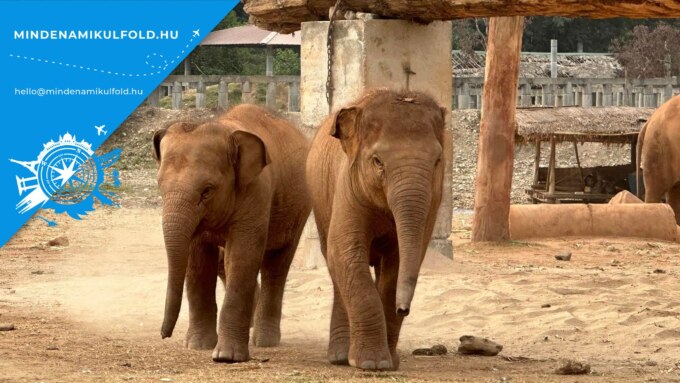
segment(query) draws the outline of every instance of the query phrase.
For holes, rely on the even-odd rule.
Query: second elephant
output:
[[[427,95],[413,92],[396,92],[382,89],[373,91],[328,118],[320,127],[313,141],[308,158],[306,175],[321,243],[321,250],[326,258],[334,286],[334,297],[328,354],[329,361],[334,364],[347,364],[367,370],[388,370],[398,368],[399,360],[396,348],[402,321],[409,312],[421,264],[431,237],[442,195],[445,122],[448,112]],[[370,272],[370,265],[375,269],[375,283]]]

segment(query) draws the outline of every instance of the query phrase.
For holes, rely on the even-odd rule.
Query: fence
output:
[[[541,106],[578,106],[585,107],[618,106],[647,107],[656,108],[676,94],[680,92],[680,80],[677,76],[668,78],[659,78],[627,80],[623,78],[520,78],[517,105],[522,107]],[[161,97],[171,96],[173,110],[182,108],[183,96],[187,89],[196,89],[196,108],[206,107],[206,86],[217,84],[217,106],[221,108],[229,108],[229,84],[240,84],[241,102],[252,102],[256,99],[253,90],[258,85],[266,85],[265,105],[276,108],[276,95],[277,85],[284,85],[287,95],[287,111],[294,112],[299,111],[300,76],[271,76],[171,75],[147,98],[148,105],[158,106]],[[452,103],[453,109],[481,109],[484,79],[480,77],[455,77],[453,81],[454,94]]]
[[[287,111],[299,111],[300,76],[246,76],[232,75],[228,76],[218,75],[172,75],[167,77],[159,87],[155,89],[147,99],[147,103],[152,106],[159,106],[159,100],[164,97],[170,96],[173,110],[182,108],[184,92],[189,89],[196,89],[196,95],[195,104],[197,109],[206,107],[206,86],[217,85],[217,106],[225,109],[229,107],[229,84],[239,84],[242,102],[252,102],[255,98],[253,90],[258,85],[266,85],[265,105],[276,108],[276,101],[277,85],[285,85],[287,93]]]
[[[627,80],[623,78],[520,78],[517,105],[522,107],[541,106],[574,106],[589,107],[624,106],[656,108],[669,99],[675,94],[680,93],[680,83],[678,77],[658,78]],[[453,109],[481,109],[484,79],[477,77],[459,77],[453,80],[454,92]]]

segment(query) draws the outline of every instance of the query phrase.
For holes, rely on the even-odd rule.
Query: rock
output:
[[[45,349],[49,351],[54,351],[59,350],[59,347],[57,346],[49,346]]]
[[[13,324],[3,323],[5,324],[0,324],[0,331],[11,331],[15,330],[15,326]]]
[[[544,304],[540,307],[543,308],[550,308],[551,306],[551,304]]]
[[[611,265],[614,266],[620,266],[621,264],[621,262],[615,259],[611,261]]]
[[[616,247],[614,245],[610,245],[606,247],[606,250],[610,252],[619,252],[620,250]]]
[[[649,360],[645,362],[645,365],[647,366],[654,367],[652,366],[656,366],[659,364],[655,361]]]
[[[565,360],[560,367],[555,370],[555,373],[559,375],[583,375],[591,373],[591,365],[571,360]]]
[[[563,252],[565,253],[561,253],[555,256],[555,259],[561,261],[570,261],[571,259],[571,252]]]
[[[65,247],[69,245],[69,241],[67,237],[63,236],[61,236],[48,241],[48,246],[56,246]]]
[[[665,274],[666,272],[665,270],[661,269],[655,269],[653,272],[653,273],[658,274]]]
[[[446,347],[445,346],[440,344],[437,344],[429,348],[425,348],[415,349],[412,353],[412,355],[419,356],[433,356],[446,355],[448,351]]]
[[[488,339],[467,335],[460,338],[460,344],[458,348],[458,353],[466,355],[473,355],[494,356],[503,350],[503,346]]]

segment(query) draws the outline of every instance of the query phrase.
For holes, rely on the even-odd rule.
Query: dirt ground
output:
[[[161,213],[157,207],[101,208],[80,222],[61,218],[57,227],[48,227],[42,220],[34,219],[0,251],[0,323],[12,323],[17,329],[0,333],[0,382],[202,382],[213,381],[248,382],[394,382],[445,381],[468,382],[680,382],[680,245],[627,239],[578,239],[515,243],[499,246],[469,244],[469,212],[454,214],[454,261],[429,253],[420,277],[410,317],[406,319],[399,346],[403,358],[399,372],[367,373],[352,368],[328,365],[325,356],[332,292],[327,269],[292,269],[286,289],[281,346],[276,348],[251,348],[251,362],[229,365],[212,363],[209,351],[184,350],[182,342],[187,327],[186,304],[173,338],[161,340],[159,334],[165,290],[166,264],[161,233]],[[459,336],[474,335],[491,338],[505,346],[499,357],[480,357],[455,355]],[[590,363],[593,373],[582,376],[559,376],[553,372],[565,358]],[[412,349],[442,343],[450,353],[440,357],[413,357]],[[63,234],[71,244],[63,247],[48,247],[45,242]],[[571,262],[556,261],[554,255],[567,251],[573,253]]]

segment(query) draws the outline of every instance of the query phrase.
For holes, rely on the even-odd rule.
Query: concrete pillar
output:
[[[195,103],[195,105],[197,109],[201,109],[205,108],[206,104],[206,88],[204,83],[201,79],[198,83],[197,88]]]
[[[656,107],[654,100],[653,86],[651,85],[646,85],[644,89],[644,102],[643,106],[646,107]]]
[[[612,84],[604,84],[603,87],[603,100],[602,102],[603,106],[607,107],[611,107],[613,103],[613,101]]]
[[[551,39],[551,78],[557,78],[558,76],[557,60],[558,46],[558,41],[555,39]]]
[[[222,109],[227,109],[228,107],[228,85],[226,81],[222,80],[221,80],[218,87],[218,107]]]
[[[289,82],[288,85],[288,112],[299,112],[299,96],[300,86],[299,82]]]
[[[578,87],[580,88],[576,91],[575,96],[574,105],[579,106],[583,106],[583,89],[582,87]]]
[[[181,109],[182,105],[182,88],[181,84],[177,81],[175,81],[172,87],[172,109]]]
[[[552,86],[553,85],[549,84],[547,85],[543,85],[542,88],[542,106],[554,106],[553,96],[552,91]]]
[[[584,107],[592,107],[592,85],[588,82],[583,90],[582,103],[583,108]]]
[[[426,25],[400,20],[347,20],[334,23],[334,46],[331,71],[333,85],[332,94],[332,105],[328,107],[325,95],[328,69],[327,42],[328,22],[302,22],[301,69],[300,95],[301,99],[301,123],[304,128],[315,129],[327,115],[359,97],[368,89],[378,87],[401,89],[408,87],[412,90],[427,92],[443,106],[449,107],[452,99],[452,66],[450,54],[452,23],[435,21]],[[451,196],[453,148],[452,141],[451,118],[449,113],[447,120],[445,155],[447,166],[444,179],[444,194],[430,246],[430,248],[452,258],[451,232],[452,200]],[[308,253],[304,259],[316,259],[316,255]],[[407,73],[405,66],[411,70]]]
[[[242,95],[241,100],[242,103],[248,103],[252,102],[251,98],[252,98],[251,92],[252,93],[251,85],[250,81],[245,80],[242,84],[241,87],[241,91]]]
[[[566,106],[573,106],[574,104],[574,96],[573,85],[571,82],[567,82],[567,84],[565,90],[564,100],[563,105]]]
[[[469,85],[467,82],[463,82],[462,86],[459,88],[458,103],[458,109],[469,109],[470,107],[470,92]]]
[[[529,84],[522,84],[520,90],[521,88],[520,105],[526,107],[527,107],[532,105],[531,100],[531,88]]]
[[[577,52],[579,53],[583,53],[583,43],[582,41],[578,41],[577,44]]]
[[[670,83],[665,86],[664,91],[663,101],[662,102],[664,103],[668,101],[672,98],[673,94],[673,88],[672,83]]]
[[[600,107],[604,105],[602,105],[603,99],[603,92],[599,90],[596,93],[595,107]]]
[[[623,93],[621,92],[616,92],[616,94],[615,105],[618,107],[623,106]]]

